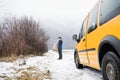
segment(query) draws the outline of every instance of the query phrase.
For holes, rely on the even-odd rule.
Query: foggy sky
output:
[[[74,47],[74,42],[72,40],[72,35],[76,33],[79,33],[82,21],[85,17],[87,14],[98,0],[0,0],[0,18],[4,18],[2,17],[11,15],[20,17],[21,16],[28,16],[32,17],[37,20],[40,21],[41,26],[45,29],[46,33],[50,36],[49,45],[50,49],[52,45],[52,44],[57,41],[57,37],[62,35],[64,43],[63,48],[68,49],[73,49]]]

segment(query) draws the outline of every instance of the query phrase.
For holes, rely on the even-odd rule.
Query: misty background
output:
[[[34,18],[35,20],[40,21],[41,27],[45,30],[47,34],[50,38],[48,42],[49,49],[52,49],[53,43],[57,42],[58,35],[59,37],[60,35],[63,39],[63,49],[74,49],[75,43],[76,42],[72,40],[72,35],[77,33],[77,34],[79,33],[82,22],[86,16],[87,14],[95,4],[98,0],[0,0],[0,21],[2,21],[2,18],[10,15],[19,17],[24,16],[29,16]]]

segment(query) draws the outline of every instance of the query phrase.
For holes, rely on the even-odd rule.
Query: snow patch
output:
[[[32,68],[34,69],[35,67],[35,72],[38,72],[35,74],[39,74],[40,70],[42,72],[49,73],[50,71],[51,75],[51,79],[54,80],[101,80],[102,78],[101,72],[99,71],[94,70],[89,68],[79,69],[81,70],[77,69],[76,68],[74,62],[74,53],[73,55],[74,51],[72,50],[64,50],[63,53],[63,59],[61,60],[57,60],[58,56],[58,53],[56,52],[50,51],[43,56],[30,57],[26,59],[25,58],[26,64],[27,65],[24,65],[20,66],[19,64],[20,60],[19,59],[14,62],[10,63],[6,62],[0,62],[0,80],[4,80],[4,77],[8,77],[13,78],[16,76],[21,76],[21,73],[28,70]],[[17,70],[19,71],[18,74],[15,74]],[[19,69],[24,69],[20,71],[19,70]],[[46,80],[51,80],[49,79],[43,79]],[[26,74],[28,74],[27,72]]]

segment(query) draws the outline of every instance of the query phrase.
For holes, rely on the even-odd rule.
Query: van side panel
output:
[[[97,69],[101,68],[99,67],[98,54],[98,49],[101,41],[107,36],[114,36],[120,40],[120,15],[118,16],[114,18],[108,22],[104,24],[103,25],[98,27],[96,30],[91,33],[90,32],[87,36],[87,49],[90,49],[95,48],[95,50],[91,51],[89,51],[88,56],[89,56],[90,64],[91,65],[87,65],[93,67]]]

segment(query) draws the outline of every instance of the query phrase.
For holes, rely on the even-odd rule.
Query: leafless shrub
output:
[[[14,54],[15,55],[19,55],[23,54],[21,55],[28,54],[41,54],[41,55],[48,50],[47,43],[48,39],[49,39],[45,32],[40,26],[39,22],[36,22],[33,18],[23,17],[19,18],[13,17],[9,17],[5,18],[5,19],[3,23],[0,23],[0,56],[10,56]]]

